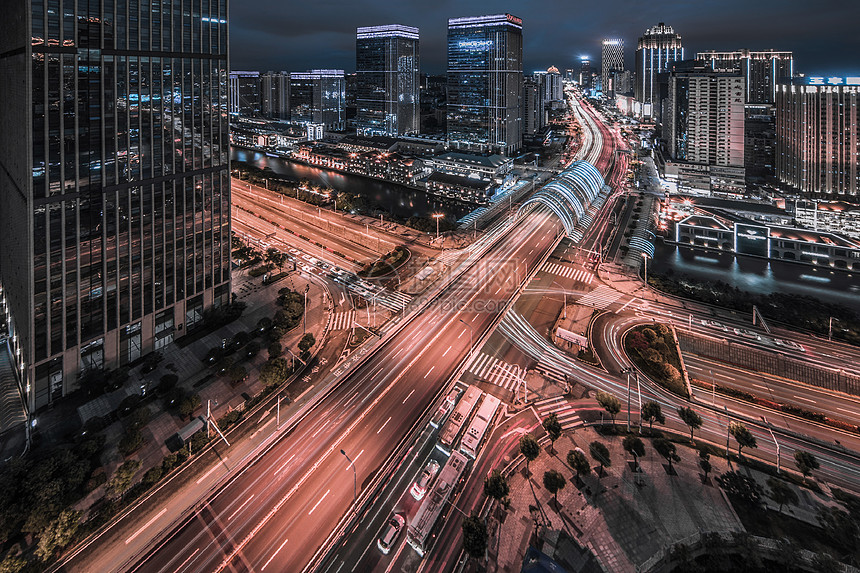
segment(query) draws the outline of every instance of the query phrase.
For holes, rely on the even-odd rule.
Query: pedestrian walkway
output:
[[[594,275],[582,269],[561,265],[547,261],[540,270],[545,272],[587,284],[591,284],[594,278]]]
[[[553,364],[549,361],[545,361],[541,360],[536,367],[537,372],[543,376],[544,378],[552,380],[563,386],[567,383],[567,376],[565,371],[557,365]]]
[[[584,423],[577,413],[575,409],[565,397],[561,396],[549,398],[534,403],[534,407],[538,413],[538,417],[542,420],[546,418],[550,413],[555,413],[563,430],[571,430],[583,426]]]
[[[11,361],[7,343],[5,341],[0,344],[0,435],[25,423],[26,419],[13,365]]]
[[[481,216],[489,210],[485,207],[479,207],[457,221],[457,229],[461,231],[470,229],[473,225],[475,221],[481,217]]]
[[[355,318],[355,313],[354,309],[349,311],[334,313],[331,328],[331,330],[343,330],[351,328]]]
[[[622,294],[611,288],[605,285],[602,285],[579,299],[576,303],[581,305],[604,309],[621,297]]]
[[[515,392],[518,386],[522,384],[521,379],[523,374],[519,365],[512,365],[493,356],[483,353],[478,353],[468,367],[468,371],[475,375],[479,379],[500,387],[503,389]]]

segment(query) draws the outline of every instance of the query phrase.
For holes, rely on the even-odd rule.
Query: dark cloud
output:
[[[727,50],[740,48],[794,50],[797,72],[860,75],[860,36],[855,29],[860,18],[860,2],[849,0],[683,0],[614,0],[585,2],[573,0],[532,0],[485,2],[470,0],[435,0],[418,2],[323,0],[301,2],[277,0],[232,0],[230,29],[232,69],[286,70],[293,71],[324,67],[354,70],[355,28],[359,26],[399,23],[420,27],[422,70],[433,74],[445,71],[445,43],[447,18],[505,12],[516,14],[524,19],[524,66],[527,71],[555,65],[561,68],[572,67],[581,54],[590,55],[594,61],[599,60],[599,44],[602,37],[621,37],[625,41],[627,68],[632,67],[636,40],[647,28],[661,22],[669,23],[681,34],[688,58],[706,49]]]

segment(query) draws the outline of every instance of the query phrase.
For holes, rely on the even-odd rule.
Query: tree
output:
[[[856,551],[858,543],[860,543],[860,529],[858,529],[858,523],[846,512],[836,507],[827,507],[819,509],[817,516],[818,522],[828,538],[841,548],[852,553]]]
[[[542,422],[543,427],[551,441],[551,447],[554,453],[554,442],[561,436],[562,428],[557,416],[556,412],[551,412]]]
[[[592,458],[600,464],[600,472],[602,477],[604,472],[604,468],[611,465],[610,453],[607,447],[599,441],[592,441],[589,446],[589,452]]]
[[[743,503],[753,506],[759,505],[761,501],[762,487],[750,476],[734,471],[729,471],[716,478],[717,482],[726,494]]]
[[[107,489],[115,495],[120,497],[128,490],[135,475],[141,466],[140,460],[126,460],[117,470],[107,485]]]
[[[463,543],[464,549],[468,555],[478,560],[482,559],[485,553],[487,547],[488,535],[486,523],[477,514],[473,513],[472,515],[464,519],[462,523]]]
[[[237,384],[243,381],[247,377],[247,373],[246,369],[242,366],[238,365],[234,365],[229,369],[227,373],[232,383]]]
[[[662,413],[661,407],[659,403],[655,401],[648,401],[642,406],[641,413],[642,419],[648,421],[649,425],[649,433],[652,429],[653,423],[655,421],[662,425],[665,424],[665,417]]]
[[[179,402],[178,409],[179,413],[182,418],[190,418],[195,410],[201,405],[201,399],[199,394],[193,394],[187,395]]]
[[[495,500],[500,502],[509,495],[510,489],[506,478],[501,473],[499,470],[493,470],[491,474],[485,478],[484,485],[484,491],[485,495]]]
[[[817,470],[819,468],[819,464],[814,455],[808,452],[800,450],[796,450],[794,454],[795,463],[799,470],[801,472],[805,479],[810,476],[813,470]]]
[[[561,473],[554,469],[550,469],[545,472],[543,478],[543,485],[554,497],[557,506],[558,505],[557,496],[558,491],[562,490],[565,486],[566,479],[564,477]]]
[[[285,380],[289,373],[289,363],[283,358],[274,358],[267,361],[260,370],[260,381],[267,386],[273,386],[279,384]]]
[[[576,473],[577,480],[582,477],[580,476],[588,475],[591,470],[590,464],[582,451],[578,450],[570,450],[567,455],[567,463]]]
[[[282,354],[283,350],[282,345],[278,342],[272,342],[268,347],[268,353],[269,359],[278,358]]]
[[[712,469],[712,465],[710,461],[710,454],[704,450],[700,450],[699,455],[699,463],[700,467],[704,473],[705,480],[707,480],[709,474]]]
[[[618,398],[611,394],[603,392],[598,392],[596,398],[598,402],[610,416],[614,424],[615,415],[619,414],[621,407],[621,403]]]
[[[527,463],[527,472],[530,476],[530,471],[529,464],[537,458],[540,452],[540,447],[536,439],[532,435],[527,433],[522,435],[519,442],[519,448]]]
[[[645,454],[645,449],[644,444],[640,438],[636,436],[628,435],[623,439],[622,444],[624,450],[631,454],[634,459],[634,468],[637,473],[639,470],[639,464],[638,459]]]
[[[36,550],[36,555],[43,561],[48,561],[56,549],[65,547],[69,543],[76,533],[79,527],[80,523],[81,512],[67,509],[61,512],[57,518],[51,522],[47,528],[40,533],[38,546]]]
[[[299,342],[298,345],[299,350],[303,353],[307,353],[310,349],[316,343],[314,336],[310,333],[306,333]]]
[[[670,473],[673,468],[673,461],[675,462],[680,461],[680,457],[677,455],[676,446],[674,443],[665,438],[660,437],[653,440],[652,446],[662,457],[666,458],[669,464]]]
[[[767,479],[767,484],[770,490],[768,494],[773,501],[779,505],[778,511],[781,512],[784,504],[796,504],[798,501],[798,495],[791,487],[782,480],[772,477]]]
[[[690,427],[690,440],[693,441],[693,432],[701,427],[703,422],[702,417],[690,407],[684,407],[677,410],[679,416],[684,423]]]
[[[757,446],[757,440],[742,422],[731,422],[729,429],[730,434],[734,437],[738,444],[738,456],[741,457],[741,451],[743,447],[756,448]]]

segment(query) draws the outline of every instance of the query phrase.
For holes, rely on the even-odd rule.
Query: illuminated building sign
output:
[[[769,255],[769,247],[770,229],[765,226],[752,225],[736,223],[734,228],[735,240],[735,244],[734,249],[736,253],[766,257]]]
[[[521,26],[522,24],[522,19],[518,17],[514,16],[510,14],[507,14],[507,21]]]
[[[860,86],[860,77],[829,77],[812,76],[805,78],[806,85],[830,85],[834,86],[845,85],[851,85]]]
[[[471,50],[485,50],[490,48],[493,44],[493,40],[470,40],[466,41],[462,41],[458,42],[458,47],[462,49]]]

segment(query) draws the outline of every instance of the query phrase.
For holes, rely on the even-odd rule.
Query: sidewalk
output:
[[[535,531],[545,542],[543,550],[564,567],[575,571],[588,557],[572,543],[555,542],[568,536],[583,549],[591,551],[604,570],[611,572],[633,572],[662,548],[671,546],[696,532],[720,532],[743,531],[743,527],[729,503],[711,478],[706,485],[701,481],[697,451],[679,446],[680,462],[673,464],[678,475],[669,475],[664,467],[665,460],[654,451],[648,438],[644,437],[646,454],[640,461],[643,472],[638,475],[643,485],[636,486],[619,436],[601,437],[593,428],[583,428],[556,441],[554,455],[547,454],[548,445],[531,465],[531,478],[524,478],[524,464],[509,476],[511,506],[501,522],[491,517],[488,570],[518,571]],[[574,476],[564,461],[568,451],[578,446],[583,449],[594,467],[600,468],[588,454],[588,444],[597,439],[609,448],[611,464],[601,478],[594,472],[583,479],[584,487],[580,491],[570,479]],[[556,469],[569,480],[558,495],[558,512],[553,498],[543,486],[543,473],[550,469]],[[712,458],[712,477],[728,470],[725,459]]]

